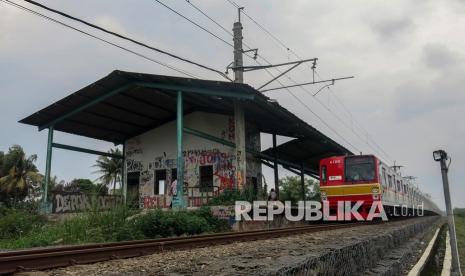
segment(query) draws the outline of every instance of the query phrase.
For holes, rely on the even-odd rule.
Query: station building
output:
[[[52,152],[54,148],[77,151],[123,159],[122,188],[126,199],[136,203],[141,208],[159,208],[168,207],[173,199],[169,191],[172,182],[177,178],[179,195],[175,203],[183,207],[197,207],[227,189],[250,189],[259,199],[263,188],[262,166],[268,166],[274,169],[274,177],[277,182],[279,165],[301,176],[302,184],[305,174],[318,178],[318,163],[321,158],[352,153],[281,106],[276,102],[246,84],[117,71],[113,71],[107,76],[81,89],[20,121],[37,127],[41,130],[48,129],[47,159],[45,175],[48,182],[52,168]],[[110,142],[124,147],[122,156],[110,153],[58,143],[53,138],[54,130]],[[262,149],[260,138],[263,133],[273,136],[273,147]],[[277,146],[276,135],[292,138],[289,142]]]

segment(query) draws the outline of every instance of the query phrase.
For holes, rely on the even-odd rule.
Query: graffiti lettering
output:
[[[126,162],[127,167],[127,171],[130,172],[135,172],[142,171],[144,167],[141,161],[131,160],[133,159],[128,159]]]
[[[235,211],[234,206],[211,206],[211,211],[213,215],[214,216],[218,218],[223,219],[229,220],[230,218],[235,216]]]
[[[79,212],[87,210],[94,206],[99,210],[105,210],[115,206],[122,203],[124,199],[120,196],[93,196],[81,193],[55,193],[53,196],[52,213],[58,213]]]

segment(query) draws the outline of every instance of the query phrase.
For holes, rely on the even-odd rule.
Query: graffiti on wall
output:
[[[147,209],[160,208],[169,208],[171,202],[173,198],[169,195],[155,195],[151,196],[143,196],[143,208]],[[199,207],[205,204],[211,199],[219,194],[218,189],[212,192],[206,193],[202,196],[194,196],[184,195],[184,199],[187,204],[187,207]]]
[[[160,195],[156,195],[154,196],[144,196],[143,199],[143,208],[147,209],[160,208],[168,208],[170,204],[171,200],[171,196]]]
[[[234,187],[234,160],[235,156],[230,152],[225,152],[218,149],[205,149],[201,150],[187,150],[183,152],[184,160],[184,181],[186,185],[185,190],[187,191],[189,187],[198,187],[200,178],[199,171],[199,166],[206,166],[210,165],[213,167],[214,185],[221,191]],[[154,190],[154,170],[167,170],[165,182],[172,183],[170,170],[177,167],[176,159],[164,153],[156,157],[147,165],[145,170],[142,163],[139,162],[131,167],[141,172],[139,192],[140,198],[140,205],[144,207],[149,206],[159,205],[159,199],[152,198]]]
[[[228,219],[235,216],[235,210],[234,206],[211,206],[210,208],[213,216],[214,216],[221,219]]]
[[[153,179],[154,175],[154,174],[153,170],[145,170],[141,172],[140,177],[140,181],[141,183],[145,183],[149,182]]]
[[[176,168],[176,159],[174,158],[168,158],[166,152],[164,152],[162,156],[155,157],[154,161],[149,163],[147,167],[151,170],[156,169],[163,169]]]
[[[256,184],[261,185],[261,164],[260,160],[249,154],[242,154],[241,158],[245,158],[247,162],[247,175],[236,175],[236,149],[225,147],[211,148],[209,143],[206,148],[198,147],[192,147],[193,145],[189,143],[183,153],[184,161],[184,181],[188,188],[189,196],[197,196],[201,193],[199,187],[201,166],[212,166],[213,182],[216,191],[220,192],[234,187],[235,183],[239,182],[239,188],[247,184],[251,178]],[[157,174],[157,180],[164,180],[165,187],[169,187],[172,182],[173,169],[177,168],[176,152],[172,151],[162,152],[166,148],[156,147],[158,140],[163,144],[170,141],[165,141],[168,136],[163,135],[153,139],[144,139],[137,137],[130,139],[126,142],[127,172],[140,172],[139,185],[139,204],[145,208],[148,206],[157,206],[165,204],[164,200],[160,201],[162,197],[153,193],[158,189],[155,187],[155,171],[160,170],[166,170],[166,174]],[[234,116],[224,116],[222,123],[213,131],[217,134],[211,134],[220,137],[225,140],[234,141],[236,129]],[[260,133],[255,125],[246,122],[245,142],[247,147],[260,152]],[[165,188],[164,193],[167,195],[169,188]],[[146,143],[155,143],[151,144],[146,145]]]
[[[82,193],[69,193],[62,192],[53,194],[52,211],[54,213],[60,213],[81,212],[87,210],[91,208],[95,208],[99,210],[106,210],[123,203],[123,198],[120,196],[95,196]]]
[[[209,150],[190,150],[184,151],[185,165],[197,165],[201,166],[206,165],[215,165],[222,169],[232,169],[233,167],[232,158],[231,154],[226,152],[222,152],[218,149],[213,149]]]
[[[129,159],[126,160],[127,172],[137,172],[142,171],[144,167],[142,162],[140,161]]]
[[[139,155],[143,154],[143,151],[141,145],[140,139],[137,137],[132,139],[131,139],[126,142],[126,157],[130,158],[134,156],[135,155]]]
[[[201,166],[205,166],[209,165],[213,166],[214,185],[218,187],[220,191],[228,188],[232,188],[234,184],[234,160],[235,156],[229,152],[223,152],[218,149],[212,149],[210,150],[189,150],[184,152],[186,175],[187,176],[186,181],[192,186],[199,182],[198,167]]]

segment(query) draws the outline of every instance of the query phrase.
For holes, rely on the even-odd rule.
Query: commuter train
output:
[[[440,210],[427,194],[422,193],[412,182],[410,177],[402,177],[397,167],[390,167],[373,155],[352,155],[348,156],[336,156],[327,158],[320,160],[320,186],[321,198],[323,202],[329,203],[329,207],[330,213],[334,214],[340,201],[349,201],[353,204],[358,201],[362,201],[363,203],[358,210],[362,217],[366,218],[374,201],[380,201],[387,216],[408,216],[423,215],[422,208],[425,215],[436,214],[440,214]]]

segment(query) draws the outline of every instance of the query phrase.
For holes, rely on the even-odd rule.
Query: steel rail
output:
[[[142,256],[164,251],[195,248],[228,243],[273,238],[295,234],[299,234],[316,232],[374,224],[365,222],[353,222],[355,223],[329,224],[261,230],[208,234],[185,237],[177,237],[146,240],[81,245],[10,251],[0,253],[0,274],[11,273],[23,271],[40,270],[67,266],[79,264],[86,264],[109,260]]]

